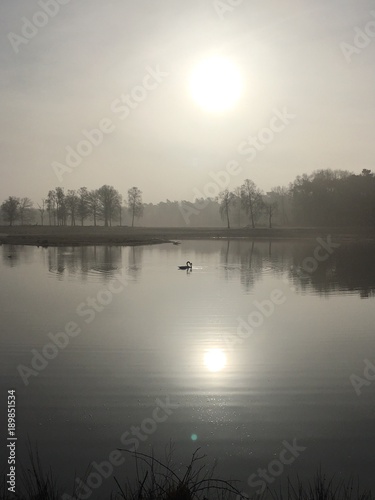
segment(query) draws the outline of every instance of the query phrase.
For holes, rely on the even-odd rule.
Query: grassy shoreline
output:
[[[314,239],[330,235],[331,237],[341,241],[375,241],[375,229],[371,228],[272,228],[239,228],[229,229],[225,228],[167,227],[156,228],[116,226],[112,227],[92,226],[0,226],[0,244],[46,246],[118,245],[123,246],[146,245],[176,242],[180,240],[193,239],[248,239],[287,240]]]

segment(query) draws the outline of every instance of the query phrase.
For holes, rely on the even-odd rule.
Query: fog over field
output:
[[[56,185],[72,190],[82,186],[93,189],[104,184],[115,185],[121,192],[138,185],[146,203],[182,199],[193,201],[210,179],[210,173],[223,170],[233,161],[240,165],[227,187],[232,188],[249,178],[266,191],[277,185],[286,185],[298,175],[324,168],[345,169],[358,173],[373,166],[374,85],[375,25],[374,3],[369,0],[266,1],[192,0],[181,5],[171,0],[148,2],[81,0],[19,0],[15,2],[2,2],[0,8],[0,62],[2,70],[0,97],[1,112],[0,201],[11,195],[39,200]],[[208,61],[219,60],[219,68],[213,70]]]

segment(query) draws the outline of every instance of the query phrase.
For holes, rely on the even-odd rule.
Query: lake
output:
[[[90,498],[104,498],[105,492],[117,490],[113,475],[119,480],[133,474],[134,462],[129,453],[115,451],[119,448],[151,454],[162,460],[170,442],[176,467],[189,462],[192,454],[199,446],[209,465],[217,460],[215,475],[224,479],[238,479],[238,489],[251,495],[268,486],[284,485],[288,477],[310,477],[319,467],[338,478],[359,477],[362,487],[374,487],[375,445],[375,271],[373,243],[341,243],[325,238],[315,241],[183,241],[180,246],[164,245],[129,247],[82,247],[40,248],[4,245],[0,248],[1,358],[2,409],[6,407],[6,390],[16,389],[17,465],[27,460],[27,440],[38,447],[42,463],[50,467],[70,494],[75,474],[83,479],[88,466],[95,461],[96,476],[91,478]],[[191,272],[176,269],[189,259],[194,264]],[[5,427],[0,434],[5,444]],[[5,469],[4,455],[0,465]]]

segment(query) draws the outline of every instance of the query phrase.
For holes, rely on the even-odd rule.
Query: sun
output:
[[[209,371],[213,372],[217,372],[221,370],[226,366],[227,360],[226,354],[220,349],[214,348],[216,349],[211,349],[206,352],[204,356],[204,364]]]
[[[232,61],[223,57],[215,56],[203,60],[194,68],[190,78],[190,92],[194,100],[202,109],[212,112],[221,112],[226,111],[234,107],[241,95],[242,91],[242,80],[240,72]]]

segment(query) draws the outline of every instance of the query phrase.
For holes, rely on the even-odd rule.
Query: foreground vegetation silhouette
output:
[[[127,450],[121,450],[131,455],[135,462],[137,474],[136,481],[132,484],[120,477],[112,476],[116,491],[105,497],[109,500],[287,500],[375,500],[371,491],[361,491],[359,486],[354,480],[338,481],[333,478],[327,478],[322,471],[318,470],[314,478],[306,484],[297,477],[295,480],[287,479],[286,493],[268,488],[264,494],[260,495],[255,493],[241,492],[236,487],[237,481],[214,478],[214,467],[208,468],[204,461],[206,456],[200,453],[199,447],[193,454],[189,464],[185,468],[183,473],[177,471],[172,462],[172,450],[167,456],[165,463],[161,462],[153,456],[141,453],[134,453]],[[79,500],[84,497],[73,490],[69,495],[66,489],[62,490],[51,470],[47,472],[43,469],[38,452],[30,450],[30,466],[22,469],[17,479],[18,489],[17,494],[8,494],[5,473],[2,478],[0,493],[1,500],[60,500],[65,497]]]

